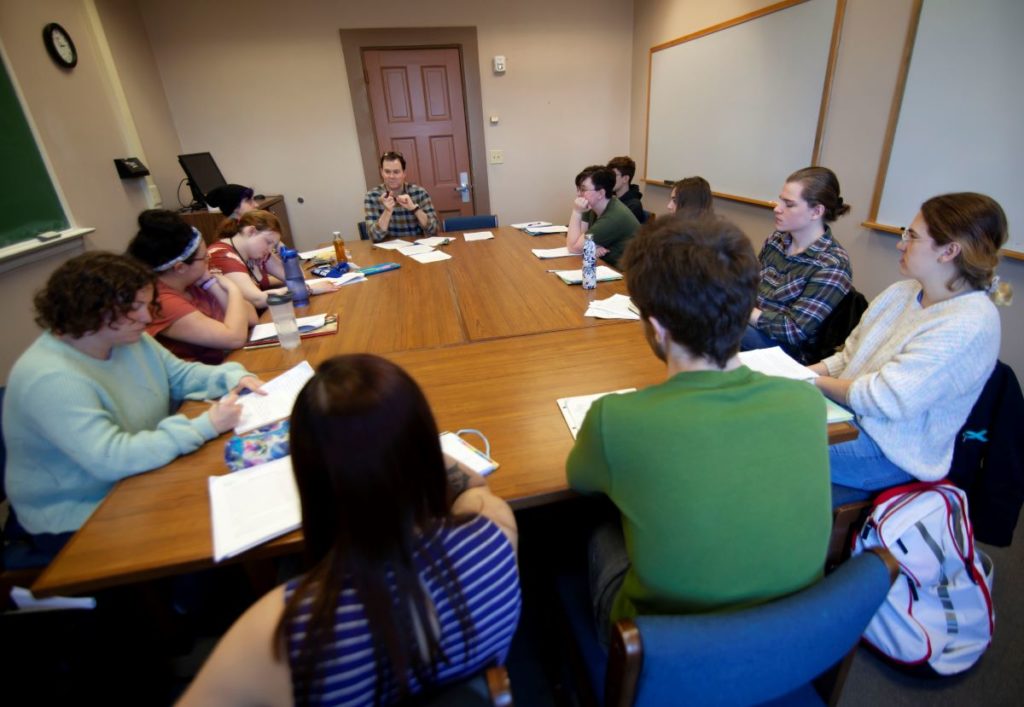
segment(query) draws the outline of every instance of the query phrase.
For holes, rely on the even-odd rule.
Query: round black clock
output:
[[[52,60],[63,68],[72,68],[76,66],[78,59],[76,48],[68,32],[60,25],[56,23],[48,23],[43,30],[43,42]]]

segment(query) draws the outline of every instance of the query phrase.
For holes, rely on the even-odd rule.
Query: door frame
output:
[[[429,27],[425,28],[372,28],[339,30],[367,189],[371,189],[380,183],[377,146],[362,58],[363,49],[411,49],[458,48],[461,54],[462,74],[470,158],[470,176],[473,187],[474,210],[479,214],[491,214],[487,171],[480,75],[476,27]]]

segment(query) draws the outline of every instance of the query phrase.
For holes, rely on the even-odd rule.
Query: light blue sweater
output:
[[[236,362],[215,366],[180,361],[147,334],[137,343],[115,347],[107,360],[96,360],[45,331],[20,357],[11,371],[3,407],[3,435],[7,446],[6,491],[21,523],[31,533],[61,533],[78,529],[119,479],[162,466],[179,456],[191,452],[218,435],[206,412],[192,419],[170,412],[184,399],[216,398],[228,392],[248,372]]]

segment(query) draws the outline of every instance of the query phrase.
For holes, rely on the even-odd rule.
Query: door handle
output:
[[[459,174],[460,180],[459,185],[453,188],[456,192],[460,192],[462,197],[462,202],[467,203],[470,201],[470,191],[472,187],[469,183],[468,172],[460,172]]]

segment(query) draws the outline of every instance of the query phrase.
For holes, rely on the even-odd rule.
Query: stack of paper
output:
[[[235,433],[241,435],[268,424],[289,417],[297,397],[306,382],[315,374],[308,361],[304,361],[263,385],[264,395],[253,393],[239,397],[239,403],[242,407],[242,414],[235,428]]]
[[[568,229],[567,226],[550,225],[524,228],[525,232],[531,235],[541,235],[561,233],[567,233]]]
[[[412,245],[408,241],[404,241],[399,239],[394,239],[392,240],[376,243],[375,243],[373,247],[387,250],[395,250],[408,247]]]
[[[434,247],[444,245],[448,245],[451,241],[451,237],[437,236],[432,237],[428,237],[415,240],[416,244]]]
[[[432,250],[428,252],[410,254],[409,257],[421,263],[428,263],[441,261],[451,259],[452,256],[441,251]]]
[[[306,281],[308,286],[321,282],[328,281],[339,287],[360,282],[364,282],[366,278],[362,272],[357,270],[353,270],[335,278],[320,278],[310,279]]]
[[[482,240],[493,239],[494,237],[493,233],[489,231],[478,232],[464,233],[464,237],[465,241],[477,241]]]
[[[639,320],[640,316],[628,295],[616,294],[606,299],[592,301],[585,312],[585,316],[598,318]]]
[[[740,361],[749,368],[767,375],[789,378],[797,380],[811,380],[818,375],[795,360],[779,347],[739,352]]]
[[[576,270],[556,270],[552,271],[567,284],[573,285],[582,283],[582,269]],[[623,278],[622,274],[606,266],[602,265],[596,268],[597,281],[600,282],[618,280]]]
[[[541,259],[546,259],[566,257],[581,257],[580,254],[571,253],[568,248],[563,246],[559,248],[543,249],[532,249],[531,252],[537,257]]]
[[[406,256],[410,256],[433,252],[435,250],[432,246],[420,244],[407,244],[398,248],[397,247],[398,252]]]
[[[543,221],[532,221],[530,222],[526,222],[515,224],[511,224],[511,227],[521,230],[525,230],[528,228],[535,228],[553,225],[549,222]]]
[[[290,458],[286,456],[282,458],[223,476],[210,476],[208,482],[213,536],[214,560],[218,562],[300,527],[302,522],[301,507]]]
[[[634,392],[636,388],[628,388],[595,394],[557,399],[557,403],[573,437],[575,439],[588,411],[595,400],[610,394],[620,394]]]

